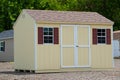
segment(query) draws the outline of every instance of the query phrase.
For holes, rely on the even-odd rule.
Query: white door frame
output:
[[[91,55],[90,42],[90,26],[89,25],[85,26],[73,25],[61,25],[60,28],[60,42],[61,46],[60,44],[61,48],[61,51],[60,49],[61,53],[61,59],[60,57],[61,61],[60,59],[61,63],[61,68],[68,68],[81,67],[90,67],[91,65]],[[77,26],[85,28],[86,26],[88,29],[88,37],[89,35],[88,40],[89,38],[88,42],[89,40],[88,45],[78,45],[79,47],[86,48],[86,46],[89,50],[89,54],[88,52],[89,56],[89,64],[84,66],[78,66],[78,48],[76,48],[76,45],[79,44],[75,42],[78,42],[77,36],[78,38],[78,32],[77,34],[78,30],[77,28],[79,27]],[[62,27],[71,27],[69,26],[74,27],[74,45],[63,45],[62,42]],[[74,49],[74,66],[64,66],[63,63],[63,57],[62,48],[64,47],[73,47]]]

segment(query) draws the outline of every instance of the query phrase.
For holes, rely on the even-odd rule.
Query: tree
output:
[[[1,12],[0,17],[0,32],[4,30],[12,29],[12,27],[15,21],[22,10],[23,9],[33,9],[50,10],[62,10],[83,11],[90,11],[97,12],[109,19],[115,22],[114,26],[114,30],[116,30],[120,29],[120,4],[119,6],[120,0],[0,0],[0,14]]]

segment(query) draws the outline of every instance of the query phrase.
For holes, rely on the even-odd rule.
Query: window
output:
[[[44,43],[53,43],[53,39],[54,41],[53,37],[54,35],[53,34],[53,30],[55,29],[51,28],[43,28],[43,32],[44,36],[43,34],[44,40],[43,38]]]
[[[106,30],[104,29],[97,29],[97,43],[100,44],[105,44],[106,42]]]
[[[5,41],[0,41],[0,51],[5,51]]]

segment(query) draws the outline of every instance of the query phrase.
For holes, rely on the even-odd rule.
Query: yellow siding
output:
[[[30,70],[34,70],[34,21],[29,17],[31,16],[28,16],[24,11],[19,17],[15,25],[14,26],[14,55],[15,65],[15,69],[24,69],[22,70],[26,69]]]
[[[37,44],[37,70],[43,70],[48,69],[46,70],[51,69],[60,69],[60,36],[59,39],[59,44],[54,44],[56,45],[52,44]],[[60,27],[60,25],[58,24],[37,24],[37,27]],[[59,37],[60,35],[60,29],[59,31]]]
[[[60,69],[60,49],[58,45],[38,45],[37,50],[38,54],[37,52],[37,58],[38,70],[51,69]]]
[[[92,33],[91,34],[91,56],[92,62],[90,63],[92,63],[91,67],[94,68],[112,68],[113,67],[112,64],[112,45],[102,44],[93,45],[92,42]],[[103,28],[107,29],[107,28],[111,29],[113,27],[111,26],[97,25],[91,25],[91,33],[92,31],[92,28]]]

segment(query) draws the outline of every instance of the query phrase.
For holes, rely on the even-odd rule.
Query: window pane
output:
[[[101,32],[101,29],[98,29],[97,32]]]
[[[1,51],[4,51],[4,47],[1,47]]]
[[[53,29],[54,28],[49,28],[49,32],[50,30],[52,33]]]
[[[53,43],[53,41],[51,40],[49,40],[49,43]]]
[[[51,36],[50,35],[49,40],[52,40],[53,37]]]
[[[43,43],[49,43],[49,40],[47,39],[43,41],[45,42]]]
[[[44,40],[48,40],[50,38],[48,36],[44,36]]]
[[[102,33],[102,36],[105,36],[105,33]]]
[[[1,42],[1,46],[4,46],[4,42]]]
[[[105,37],[98,37],[98,43],[105,43]]]
[[[44,32],[48,32],[48,28],[44,28]]]
[[[105,39],[103,39],[102,38],[101,43],[105,43]]]
[[[98,43],[101,43],[101,40],[99,38]]]
[[[48,32],[44,32],[44,35],[48,35]]]
[[[49,32],[49,35],[53,35],[53,32]]]
[[[101,36],[101,33],[98,33],[98,36]]]
[[[105,32],[105,29],[102,29],[102,32]]]
[[[105,40],[105,37],[102,37],[100,38]]]
[[[98,37],[98,40],[101,40],[101,37]]]

